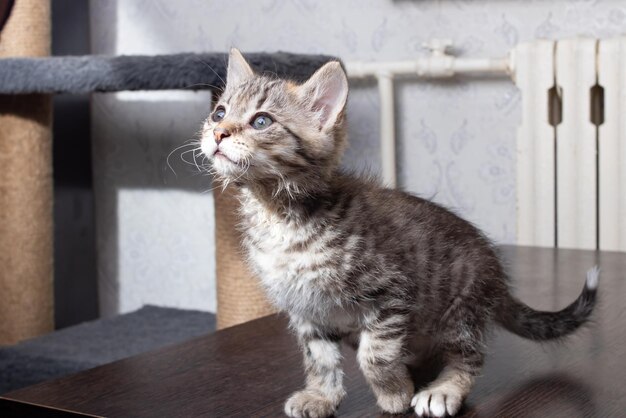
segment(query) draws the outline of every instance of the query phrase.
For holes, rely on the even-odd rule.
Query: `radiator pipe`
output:
[[[356,78],[376,77],[381,72],[386,72],[394,75],[413,76],[424,78],[449,78],[459,74],[466,75],[507,75],[510,71],[508,58],[458,58],[446,54],[441,56],[434,55],[429,57],[420,58],[410,61],[372,62],[347,62],[345,66],[349,77]]]
[[[481,75],[502,76],[513,75],[513,57],[497,58],[458,58],[448,53],[448,49],[452,46],[452,42],[448,40],[433,39],[424,46],[430,50],[429,56],[407,61],[375,62],[346,62],[345,66],[349,78],[376,78],[380,99],[380,144],[382,164],[382,180],[387,186],[396,188],[397,180],[395,148],[394,92],[393,80],[395,76],[416,76],[420,78],[449,78],[458,74],[469,75]]]
[[[380,99],[380,144],[382,164],[382,181],[389,187],[395,188],[397,186],[396,171],[395,138],[394,93],[393,74],[390,72],[380,72],[376,75]]]

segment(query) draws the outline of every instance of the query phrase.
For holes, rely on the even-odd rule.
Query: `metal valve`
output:
[[[452,40],[448,39],[431,39],[423,45],[430,50],[431,54],[427,57],[418,59],[419,65],[417,65],[417,73],[419,76],[438,77],[452,77],[454,74],[454,67],[455,57],[452,55],[447,53],[447,50],[453,45]]]

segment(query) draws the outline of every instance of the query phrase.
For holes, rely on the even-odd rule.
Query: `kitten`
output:
[[[418,415],[440,416],[457,414],[483,364],[486,332],[494,321],[515,334],[534,340],[548,340],[570,334],[588,319],[594,306],[599,270],[589,270],[583,292],[570,306],[559,312],[537,312],[510,295],[506,277],[493,245],[474,226],[438,205],[400,191],[383,188],[374,181],[343,173],[338,167],[346,142],[345,109],[348,91],[347,78],[339,62],[328,62],[302,85],[254,73],[237,49],[231,50],[226,87],[215,108],[203,127],[202,148],[218,178],[237,187],[241,203],[241,223],[248,260],[274,304],[288,314],[305,356],[306,387],[289,397],[284,410],[290,417],[325,417],[333,414],[346,393],[342,384],[340,341],[357,345],[357,360],[383,412],[400,413],[413,406]],[[446,364],[441,373],[431,384],[416,393],[407,367],[418,356],[420,347],[437,351]]]

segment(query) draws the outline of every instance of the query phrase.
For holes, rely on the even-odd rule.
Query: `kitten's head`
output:
[[[348,89],[347,78],[339,62],[329,62],[319,69],[303,84],[255,74],[239,51],[234,48],[230,54],[225,90],[203,126],[202,137],[202,151],[211,160],[215,174],[225,182],[237,181],[243,184],[263,184],[291,192],[310,191],[325,182],[339,163],[345,144],[344,109],[346,104]]]

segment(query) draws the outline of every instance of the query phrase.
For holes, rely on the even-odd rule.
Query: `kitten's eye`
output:
[[[251,125],[253,128],[259,130],[264,129],[271,125],[274,121],[267,115],[262,114],[260,115],[256,115],[254,119],[252,120]]]
[[[225,111],[224,107],[220,106],[218,106],[212,115],[211,118],[214,122],[218,122],[222,120],[223,119],[225,115]]]

